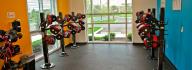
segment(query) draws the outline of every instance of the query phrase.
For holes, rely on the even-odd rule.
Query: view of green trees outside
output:
[[[114,40],[109,40],[112,41],[127,41],[127,34],[130,33],[132,28],[131,28],[132,10],[132,0],[86,0],[86,12],[87,16],[88,30],[89,40],[92,41],[105,41],[109,39],[103,39],[107,37],[105,36],[110,36],[110,34],[115,34],[115,36]],[[112,36],[111,39],[113,38]],[[110,25],[107,25],[108,24]],[[99,28],[101,29],[98,29]]]
[[[39,16],[40,11],[39,6],[39,1],[37,0],[29,0],[27,1],[28,5],[28,21],[30,24],[30,31],[35,31],[39,30],[40,17]]]

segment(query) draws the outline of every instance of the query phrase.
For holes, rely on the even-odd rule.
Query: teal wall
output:
[[[166,0],[165,15],[165,19],[167,24],[168,24],[165,29],[169,31],[165,32],[169,35],[165,36],[166,42],[165,54],[168,58],[175,66],[178,70],[192,70],[192,0],[181,0],[182,2],[182,7],[181,11],[173,11],[172,8],[172,1],[174,0]],[[157,0],[157,7],[158,11],[157,12],[159,17],[161,0]],[[185,31],[181,32],[182,25],[184,30]]]

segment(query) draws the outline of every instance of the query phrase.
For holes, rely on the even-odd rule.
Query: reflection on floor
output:
[[[123,44],[86,44],[84,45],[80,45],[80,48],[74,49],[67,48],[67,50],[70,56],[66,57],[59,57],[60,50],[50,55],[50,61],[57,65],[53,69],[48,69],[50,70],[152,70],[155,68],[156,64],[157,61],[155,60],[153,61],[148,59],[148,54],[149,54],[141,45]],[[41,70],[40,67],[40,66],[44,61],[45,60],[41,60],[36,63],[36,70]],[[165,69],[163,70],[174,70],[167,64],[165,64]]]

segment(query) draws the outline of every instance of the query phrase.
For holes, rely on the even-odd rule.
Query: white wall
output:
[[[84,11],[85,7],[85,6],[84,2],[85,4],[84,0],[69,0],[70,5],[69,3],[70,7],[69,12],[81,13],[85,13],[85,9]],[[86,42],[88,42],[87,31],[85,30],[86,31],[81,31],[81,33],[78,33],[76,38],[78,43],[79,41],[80,43],[83,42],[83,43]],[[86,27],[86,26],[85,25],[85,27]]]
[[[132,26],[133,30],[132,28],[133,34],[133,43],[142,43],[142,41],[139,36],[137,31],[135,22],[133,22],[137,19],[136,18],[135,13],[138,11],[143,10],[145,11],[149,8],[156,8],[157,4],[156,5],[156,0],[134,0],[132,1],[133,5],[132,3],[133,7],[133,17],[132,21],[134,21],[132,22],[133,26],[132,24],[133,28]],[[70,12],[72,12],[85,13],[85,9],[84,11],[85,7],[84,0],[70,0]],[[86,42],[88,41],[87,37],[88,39],[86,31],[82,31],[81,33],[77,35],[77,42]]]

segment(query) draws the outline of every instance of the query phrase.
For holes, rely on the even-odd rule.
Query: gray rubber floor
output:
[[[65,57],[60,57],[59,55],[60,51],[58,51],[50,55],[50,62],[54,63],[56,66],[53,68],[47,70],[153,70],[157,65],[156,66],[157,61],[155,60],[150,60],[148,56],[149,56],[149,52],[142,47],[141,45],[123,44],[83,44],[85,45],[80,45],[80,48],[74,49],[67,48],[67,52],[69,53],[69,56]],[[40,65],[44,63],[44,60],[41,60],[36,63],[36,70],[41,70]],[[174,70],[167,64],[163,65],[165,66],[164,70]]]

